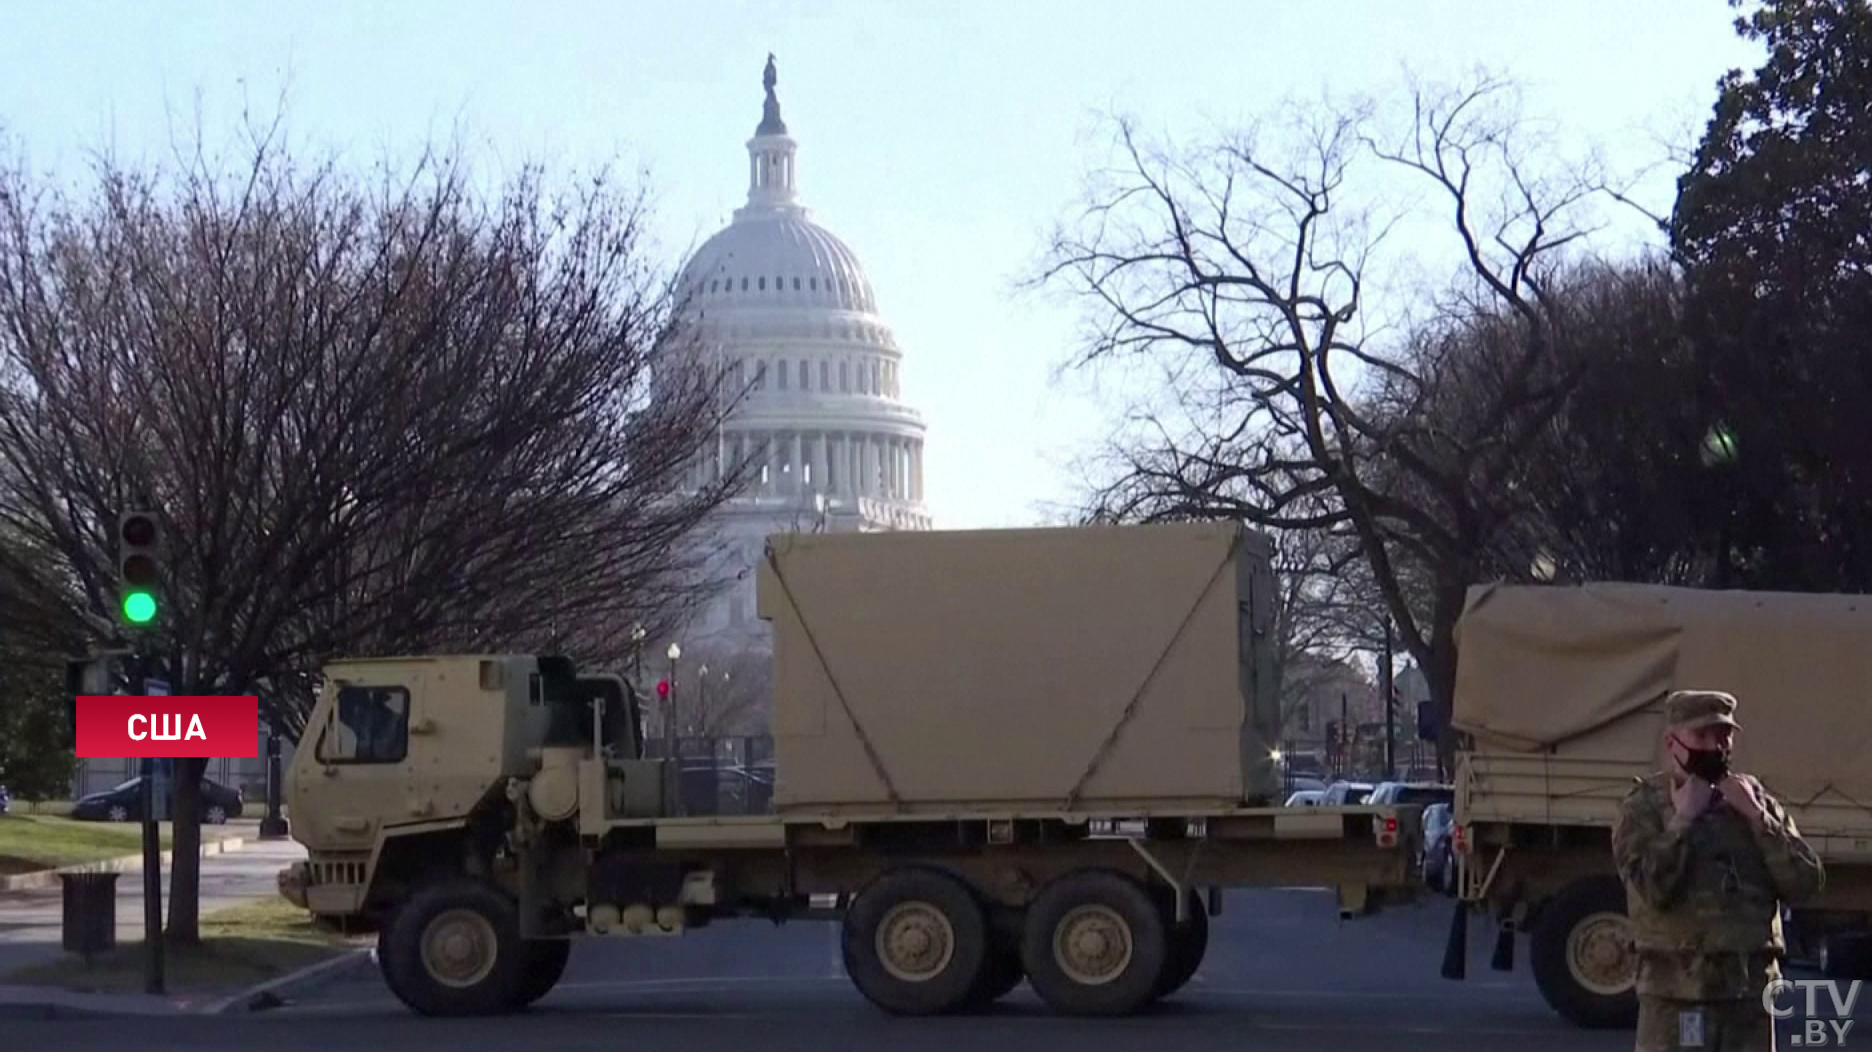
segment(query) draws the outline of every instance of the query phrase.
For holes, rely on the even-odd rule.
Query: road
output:
[[[429,1020],[411,1016],[385,992],[373,969],[361,971],[284,1008],[237,1017],[136,1020],[138,1052],[265,1047],[271,1052],[328,1052],[335,1042],[398,1052],[508,1052],[517,1047],[645,1052],[741,1047],[771,1052],[891,1049],[895,1052],[1013,1052],[1058,1047],[1094,1052],[1159,1048],[1183,1050],[1305,1049],[1311,1052],[1413,1052],[1512,1047],[1518,1052],[1609,1052],[1631,1048],[1630,1033],[1580,1031],[1561,1021],[1541,1002],[1523,968],[1505,975],[1487,970],[1487,933],[1478,930],[1470,980],[1459,984],[1437,975],[1450,908],[1445,900],[1342,924],[1325,892],[1270,890],[1230,894],[1201,974],[1180,996],[1144,1017],[1105,1021],[1052,1017],[1024,987],[989,1015],[896,1020],[871,1009],[842,978],[834,924],[733,922],[675,939],[604,942],[579,946],[562,985],[534,1010],[519,1016],[476,1020]],[[59,1048],[64,1052],[121,1052],[125,1038],[122,1021],[8,1022],[20,1048]],[[1858,1014],[1872,1017],[1872,997]]]

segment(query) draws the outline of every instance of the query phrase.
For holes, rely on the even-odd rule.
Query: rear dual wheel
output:
[[[864,997],[891,1014],[918,1016],[946,1013],[990,1001],[1018,984],[1018,974],[1009,982],[1002,954],[994,952],[987,913],[975,892],[958,878],[937,869],[917,867],[895,870],[880,877],[854,899],[845,916],[842,935],[843,960],[848,975]]]
[[[1082,871],[1063,876],[1046,887],[1028,908],[1021,945],[1022,961],[1032,987],[1049,1006],[1063,1014],[1083,1016],[1115,1016],[1135,1013],[1160,996],[1165,983],[1181,968],[1173,968],[1171,925],[1160,897],[1126,874],[1108,871]]]

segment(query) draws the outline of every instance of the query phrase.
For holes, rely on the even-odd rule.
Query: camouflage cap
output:
[[[1734,717],[1737,706],[1736,697],[1725,692],[1705,690],[1682,690],[1669,693],[1665,702],[1665,722],[1671,726],[1692,729],[1720,725],[1740,728]]]

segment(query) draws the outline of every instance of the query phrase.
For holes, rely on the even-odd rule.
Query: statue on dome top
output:
[[[763,77],[763,87],[770,96],[774,93],[777,81],[775,58],[774,54],[770,52],[767,56]]]

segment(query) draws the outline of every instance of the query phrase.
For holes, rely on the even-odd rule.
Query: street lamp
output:
[[[704,714],[706,719],[706,687],[709,668],[705,663],[698,667],[698,702],[697,711]]]
[[[643,647],[647,634],[646,630],[641,623],[635,623],[631,631],[631,636],[633,655],[633,675],[634,685],[640,693],[643,689],[642,668],[642,655]]]
[[[668,683],[670,688],[666,704],[665,725],[666,756],[671,759],[676,758],[678,741],[676,729],[677,701],[677,679],[678,663],[681,656],[681,649],[678,643],[672,641],[665,652],[669,663]]]

